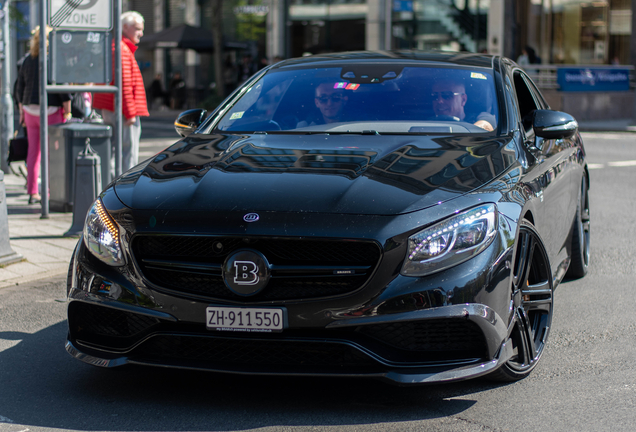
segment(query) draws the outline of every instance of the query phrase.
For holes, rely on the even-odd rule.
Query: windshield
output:
[[[219,131],[250,132],[290,131],[300,133],[321,132],[366,133],[485,133],[497,129],[498,119],[497,101],[493,76],[485,69],[467,69],[407,66],[391,63],[387,64],[357,64],[326,68],[298,69],[275,69],[268,72],[245,92],[223,115],[216,125]]]

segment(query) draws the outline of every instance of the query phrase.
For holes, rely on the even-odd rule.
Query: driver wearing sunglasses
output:
[[[333,84],[327,83],[322,83],[315,89],[315,106],[319,109],[325,124],[341,121],[342,115],[348,98],[343,89],[335,89]]]
[[[485,112],[472,116],[465,113],[464,108],[468,99],[466,93],[464,84],[450,81],[438,81],[433,85],[431,97],[434,111],[436,116],[441,117],[450,117],[457,121],[464,121],[472,123],[479,127],[488,131],[493,131],[496,122],[495,116],[489,113]]]
[[[334,88],[335,83],[322,83],[316,88],[314,102],[320,113],[316,118],[312,118],[306,121],[300,122],[297,126],[298,128],[307,126],[311,126],[319,124],[328,124],[343,121],[343,117],[344,109],[348,100],[344,90],[339,88]]]

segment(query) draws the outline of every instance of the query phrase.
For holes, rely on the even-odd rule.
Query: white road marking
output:
[[[636,160],[632,160],[630,161],[621,161],[609,162],[608,161],[607,166],[614,167],[629,167],[636,166]],[[600,163],[588,163],[588,169],[592,170],[595,169],[602,169],[606,167],[606,164]]]
[[[627,167],[636,166],[636,160],[632,160],[630,161],[625,161],[609,162],[608,164],[609,166],[618,167]]]
[[[620,133],[604,132],[601,131],[597,132],[581,132],[581,134],[584,138],[587,134],[595,139],[605,139],[614,140],[625,139],[625,136],[631,134]]]
[[[15,423],[12,420],[7,418],[0,415],[0,423]]]

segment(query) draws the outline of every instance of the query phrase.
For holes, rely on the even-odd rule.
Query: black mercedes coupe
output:
[[[554,290],[564,278],[581,278],[588,270],[590,231],[587,164],[576,119],[551,108],[523,69],[505,58],[465,53],[397,51],[336,53],[287,60],[261,70],[213,111],[187,110],[174,123],[183,139],[111,182],[88,211],[84,230],[70,264],[68,284],[68,353],[85,363],[105,367],[135,364],[257,375],[371,377],[402,385],[447,382],[483,376],[502,381],[514,381],[530,375],[545,349],[552,321]]]

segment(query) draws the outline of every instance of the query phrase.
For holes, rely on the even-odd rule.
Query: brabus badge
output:
[[[244,221],[249,222],[254,222],[259,220],[259,215],[256,213],[248,213],[243,217]]]

